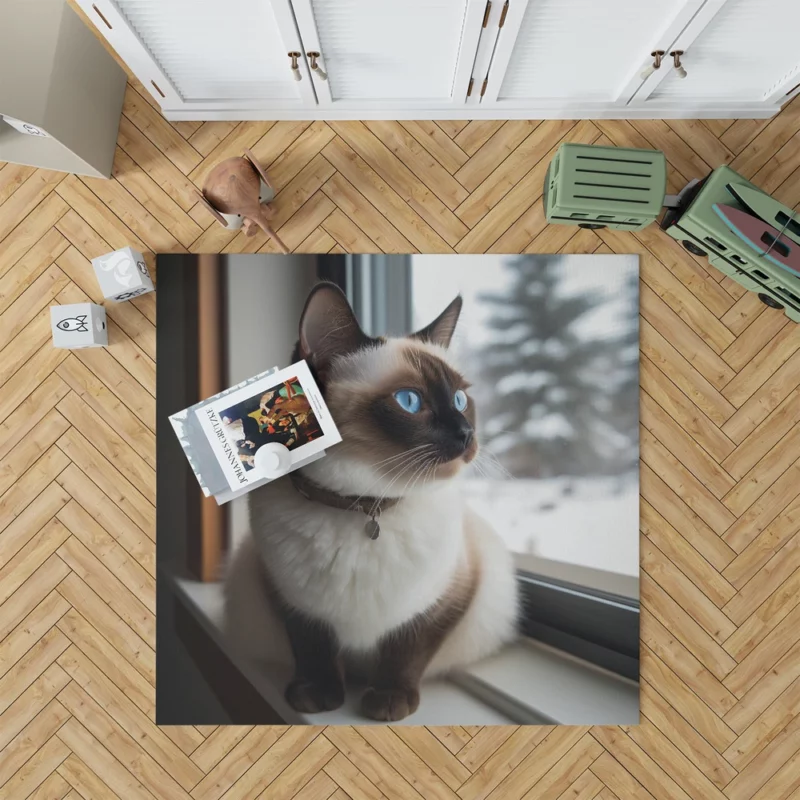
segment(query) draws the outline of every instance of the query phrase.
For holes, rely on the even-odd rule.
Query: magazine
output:
[[[341,437],[306,362],[300,361],[284,369],[276,368],[252,377],[169,417],[179,442],[204,494],[223,504],[276,478],[270,455],[278,445],[284,448],[285,471],[290,472],[323,457],[327,448],[341,441]]]
[[[277,443],[287,448],[291,456],[291,469],[342,440],[306,363],[302,361],[271,374],[232,393],[206,403],[195,412],[231,490],[240,490],[267,477],[259,458],[259,450],[266,444]]]

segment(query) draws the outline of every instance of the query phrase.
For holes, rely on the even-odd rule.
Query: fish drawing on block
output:
[[[800,277],[800,245],[785,236],[777,229],[760,219],[741,210],[725,204],[714,204],[713,209],[728,227],[732,231],[755,251],[773,264],[795,275]]]
[[[81,315],[76,317],[66,318],[58,322],[57,326],[60,330],[68,332],[72,331],[77,332],[88,332],[87,315]]]

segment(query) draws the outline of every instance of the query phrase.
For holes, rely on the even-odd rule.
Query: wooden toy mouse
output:
[[[290,251],[270,225],[270,220],[274,215],[274,210],[268,203],[274,198],[275,192],[266,174],[250,150],[246,149],[243,156],[228,158],[216,166],[207,176],[202,192],[198,192],[199,198],[215,219],[228,229],[243,228],[247,236],[253,236],[259,227],[274,240],[284,254]]]

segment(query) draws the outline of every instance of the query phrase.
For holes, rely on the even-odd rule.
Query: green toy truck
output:
[[[786,315],[795,322],[800,322],[800,278],[762,258],[729,228],[713,209],[714,204],[723,204],[744,209],[726,187],[729,184],[743,184],[759,191],[757,187],[727,166],[721,166],[714,170],[703,180],[699,182],[682,198],[678,207],[668,209],[659,226],[672,238],[681,242],[688,251],[698,256],[707,256],[711,264],[732,279],[749,290],[757,293],[762,302],[771,307],[785,310]]]
[[[721,166],[701,180],[693,180],[676,196],[666,194],[666,158],[660,151],[565,143],[561,145],[548,168],[544,184],[543,200],[548,223],[572,225],[593,229],[608,228],[637,231],[656,221],[665,206],[667,210],[660,223],[661,229],[696,256],[707,257],[710,263],[730,278],[757,295],[768,306],[783,310],[790,319],[800,323],[800,274],[775,264],[774,260],[760,254],[724,222],[718,211],[723,206],[751,213],[727,187],[749,187],[767,198],[761,190],[727,166]],[[794,228],[773,233],[779,238],[783,235],[795,237],[793,247],[800,245],[800,237]],[[771,200],[772,205],[782,208],[789,225],[797,226],[794,212]]]

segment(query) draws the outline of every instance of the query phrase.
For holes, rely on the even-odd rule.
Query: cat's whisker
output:
[[[513,478],[513,475],[506,469],[495,455],[489,451],[485,450],[480,450],[474,462],[478,468],[491,467],[493,471],[501,477],[508,479]],[[486,477],[490,477],[487,469],[486,471]]]
[[[428,462],[427,453],[419,455],[421,456],[403,473],[395,477],[389,485],[385,489],[381,497],[381,500],[386,497],[387,493],[402,475],[413,471],[416,475],[416,470],[425,466]],[[401,496],[405,494],[408,486],[408,481],[400,494]]]
[[[440,462],[439,458],[434,458],[433,460],[423,465],[423,469],[419,473],[414,476],[413,482],[408,492],[413,491],[420,479],[437,466]],[[424,483],[424,477],[423,479],[423,485]]]
[[[429,444],[423,444],[405,451],[399,454],[387,458],[369,465],[372,468],[384,465],[411,453],[424,449],[433,447]]]
[[[485,470],[477,457],[472,463],[472,465],[475,470],[481,478],[487,478],[488,476]]]
[[[414,475],[416,475],[416,471],[424,467],[428,462],[426,453],[418,455],[414,462],[408,465],[407,468],[397,475],[384,490],[376,502],[376,506],[381,503],[398,479],[411,472],[413,476],[407,481],[400,495],[405,495],[409,484]]]
[[[387,477],[396,470],[400,470],[390,483],[382,496],[376,501],[375,505],[379,505],[385,495],[386,490],[392,486],[396,480],[404,475],[410,469],[414,467],[416,460],[415,456],[390,469],[388,473],[375,481],[366,488],[363,493],[356,498],[350,508],[355,507],[361,499],[367,495],[371,488],[377,484],[381,478]]]
[[[385,466],[393,461],[401,460],[401,463],[407,463],[408,460],[422,454],[426,450],[433,447],[427,444],[410,449],[376,464],[371,465],[372,468],[381,465]],[[377,483],[383,478],[388,477],[395,469],[399,467],[399,464],[395,464],[377,477],[376,479],[366,491]]]
[[[434,478],[436,469],[439,465],[439,460],[437,459],[430,464],[428,469],[422,478],[421,485],[424,486],[432,479]]]
[[[409,470],[415,467],[418,459],[424,459],[425,453],[412,453],[407,459],[389,469],[386,474],[380,476],[368,486],[360,496],[356,499],[351,507],[355,506],[370,490],[374,486],[381,480],[387,477],[397,470],[401,471],[396,475],[385,489],[383,494],[377,504],[381,501],[393,484]],[[430,445],[425,445],[421,447],[427,448]]]
[[[403,496],[410,492],[413,487],[412,482],[416,483],[416,479],[425,469],[427,465],[427,462],[422,462],[417,468],[408,480],[403,488],[402,492]]]
[[[479,454],[472,463],[476,471],[483,477],[488,477],[488,472],[485,466],[485,460]]]

